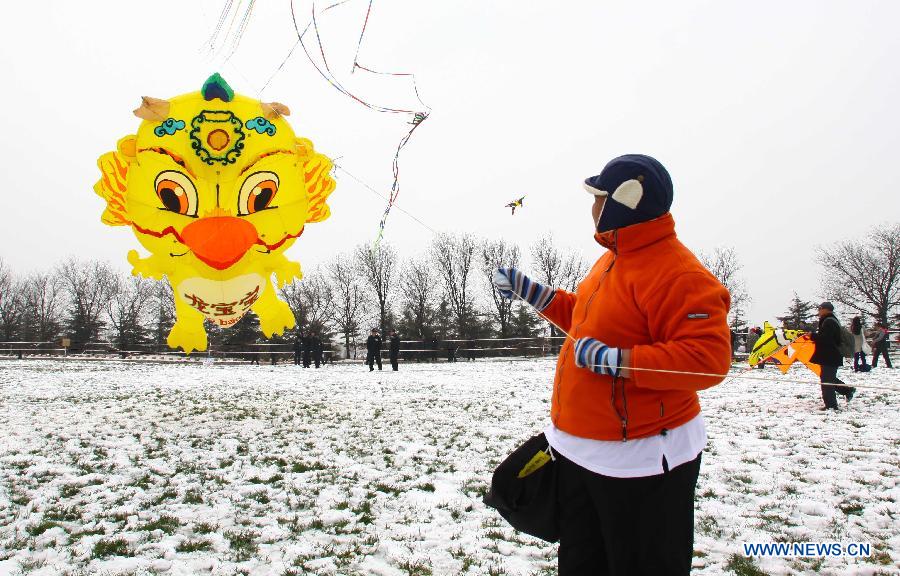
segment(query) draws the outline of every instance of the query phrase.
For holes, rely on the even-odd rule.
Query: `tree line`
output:
[[[385,333],[395,328],[406,340],[432,341],[545,336],[548,326],[520,302],[505,300],[492,287],[492,274],[497,267],[518,267],[544,284],[574,291],[592,264],[579,253],[560,247],[551,234],[541,236],[525,249],[506,241],[481,238],[471,234],[441,233],[419,253],[403,257],[386,241],[376,249],[366,243],[305,273],[304,278],[281,289],[281,295],[295,313],[297,327],[274,342],[290,341],[302,334],[339,342],[348,352],[375,327]],[[122,350],[163,349],[174,319],[173,293],[167,283],[136,277],[115,270],[107,262],[69,258],[49,270],[19,276],[0,257],[0,341],[50,342],[65,337],[82,346],[107,341]],[[844,241],[818,249],[817,260],[823,269],[821,294],[847,309],[882,322],[895,321],[900,299],[900,224],[877,226],[864,239]],[[746,313],[750,298],[736,249],[722,246],[698,257],[732,294],[732,306],[729,321],[735,333],[747,330]],[[207,323],[211,346],[244,346],[262,341],[257,318],[251,312],[227,331]],[[811,328],[814,305],[795,296],[781,322],[788,327]]]

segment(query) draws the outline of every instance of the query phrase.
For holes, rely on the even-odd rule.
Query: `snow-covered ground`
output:
[[[215,366],[36,360],[0,361],[0,574],[523,574],[555,574],[555,546],[516,533],[480,501],[497,461],[546,424],[553,361],[546,359],[402,366],[402,372],[369,372],[357,364],[306,370],[293,366]],[[703,462],[697,497],[695,574],[900,574],[900,393],[863,389],[840,413],[819,412],[818,386],[784,382],[775,370],[766,371],[772,382],[734,380],[701,394],[711,437]],[[871,543],[873,554],[867,559],[742,559],[741,542],[830,541]],[[845,380],[900,387],[900,373],[882,369]],[[814,380],[811,374],[797,370],[787,378]]]

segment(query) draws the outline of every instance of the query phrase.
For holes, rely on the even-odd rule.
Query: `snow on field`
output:
[[[555,574],[555,546],[516,533],[480,501],[497,461],[545,425],[553,362],[541,360],[405,365],[400,373],[371,373],[355,364],[304,370],[294,366],[185,366],[115,362],[2,361],[0,374],[0,574],[537,574]],[[694,574],[900,574],[900,420],[896,414],[900,393],[864,389],[839,413],[820,413],[817,385],[739,380],[702,393],[710,437],[698,485]],[[743,559],[740,544],[758,541],[831,541],[871,543],[873,555],[864,559]],[[881,368],[870,374],[845,380],[898,386],[896,374]],[[791,378],[814,378],[797,370]]]

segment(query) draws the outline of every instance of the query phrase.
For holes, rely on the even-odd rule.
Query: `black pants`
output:
[[[390,361],[393,371],[398,371],[398,356],[396,355],[391,354],[390,357]]]
[[[308,353],[304,352],[303,357],[303,364],[304,368],[309,368],[310,366],[311,361],[311,357],[310,353]]]
[[[879,355],[883,355],[885,360],[885,364],[888,368],[892,368],[892,364],[889,355],[889,347],[887,342],[879,342],[875,347],[873,351],[873,359],[872,366],[877,367],[878,363]]]
[[[380,353],[372,352],[367,352],[366,362],[370,369],[370,372],[374,370],[373,364],[377,363],[379,370],[382,370],[382,362],[381,358]]]
[[[865,352],[854,352],[854,362],[853,367],[854,371],[859,371],[861,367],[865,366],[867,365],[866,356]]]
[[[299,352],[295,352],[294,355],[294,364],[296,365],[300,365],[301,363],[301,355]]]
[[[694,529],[694,496],[702,456],[660,475],[638,478],[613,478],[591,472],[556,454],[559,466],[558,491],[561,533],[559,548],[559,576],[681,576],[690,574],[693,553]]]
[[[839,393],[850,399],[852,388],[843,385],[844,383],[837,378],[838,366],[828,366],[822,365],[820,378],[822,398],[826,408],[838,409],[836,394]],[[830,385],[828,384],[838,384],[841,386]]]

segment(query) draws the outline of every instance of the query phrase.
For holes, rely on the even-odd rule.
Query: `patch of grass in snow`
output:
[[[203,539],[187,539],[180,543],[176,548],[176,552],[189,553],[201,551],[208,551],[212,550],[212,544],[210,541]]]
[[[420,490],[427,492],[435,492],[435,487],[433,483],[431,482],[426,482],[416,487]]]
[[[862,515],[863,509],[864,511],[864,506],[858,502],[844,501],[839,506],[840,510],[847,515]]]
[[[145,474],[140,477],[132,481],[130,485],[131,486],[143,489],[147,489],[151,484],[152,479],[149,474]]]
[[[195,525],[193,529],[197,534],[207,534],[215,532],[219,529],[215,524],[202,522]]]
[[[20,570],[24,573],[30,572],[42,568],[47,564],[48,560],[46,557],[42,558],[27,557],[17,560]]]
[[[753,559],[741,556],[733,553],[729,558],[725,568],[737,576],[769,576],[767,572],[762,571],[756,564]]]
[[[73,506],[67,507],[56,506],[47,509],[44,513],[44,519],[47,520],[61,522],[75,522],[81,520],[81,515],[77,508]]]
[[[370,525],[374,522],[375,518],[372,512],[371,502],[369,497],[361,502],[359,506],[356,507],[352,510],[354,514],[359,515],[359,523],[366,525]]]
[[[697,528],[702,534],[713,537],[721,537],[722,532],[715,517],[710,515],[704,515],[697,518]]]
[[[753,481],[752,477],[751,477],[747,475],[735,475],[730,478],[732,479],[747,485],[751,484]]]
[[[196,490],[188,490],[185,494],[183,499],[183,503],[188,504],[203,504],[204,500],[200,491]]]
[[[326,468],[322,463],[318,462],[309,463],[303,462],[294,462],[291,466],[291,473],[303,473],[313,471],[325,470]]]
[[[235,532],[227,532],[223,535],[229,541],[230,547],[235,556],[238,561],[243,561],[252,558],[259,548],[255,540],[257,536],[255,533],[249,530]]]
[[[399,488],[385,483],[379,482],[372,485],[372,487],[374,490],[395,496],[399,496],[403,491]]]
[[[127,540],[121,537],[110,539],[100,539],[94,544],[91,555],[92,559],[101,559],[113,556],[132,556]]]
[[[25,529],[30,536],[35,537],[39,536],[48,530],[55,527],[60,525],[56,522],[49,520],[45,517],[41,522],[36,525],[29,526]]]
[[[80,491],[82,487],[76,484],[64,484],[60,489],[60,496],[63,498],[70,498],[76,496]]]
[[[151,505],[155,506],[163,503],[168,500],[173,500],[177,498],[178,494],[176,490],[172,488],[168,488],[158,495],[151,501]]]
[[[257,502],[261,504],[268,504],[271,500],[266,490],[255,492],[251,492],[246,495],[246,498]]]
[[[403,560],[405,561],[398,562],[398,568],[405,571],[408,576],[432,576],[432,571],[425,562],[421,561]]]
[[[160,530],[167,534],[172,534],[180,526],[180,522],[176,517],[168,515],[162,515],[156,519],[141,526],[139,530],[148,531]]]

